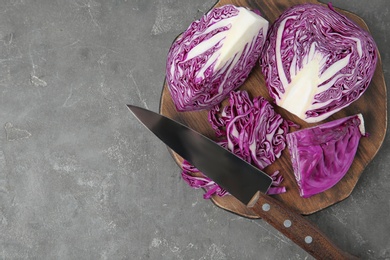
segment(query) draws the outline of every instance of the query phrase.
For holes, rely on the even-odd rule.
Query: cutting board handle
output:
[[[294,210],[284,205],[284,204],[273,198],[258,191],[248,204],[248,206],[263,219],[307,252],[317,259],[335,259],[339,260],[344,259],[359,259],[343,251],[338,247],[324,234],[313,224],[308,220]]]

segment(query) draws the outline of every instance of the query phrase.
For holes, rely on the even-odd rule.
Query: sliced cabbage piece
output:
[[[172,45],[168,54],[166,66],[166,80],[171,96],[178,111],[184,111],[208,109],[221,102],[233,90],[239,87],[243,83],[258,60],[268,29],[269,23],[257,13],[246,8],[232,5],[226,5],[211,10],[200,19],[192,23],[189,27]]]
[[[275,100],[276,104],[309,123],[318,122],[325,119],[334,113],[349,105],[360,97],[368,87],[376,68],[378,54],[376,49],[376,45],[371,35],[342,14],[338,13],[329,3],[328,7],[317,4],[305,4],[294,6],[288,9],[270,26],[266,41],[260,58],[260,62],[270,96]]]
[[[287,147],[286,140],[286,135],[289,131],[289,126],[298,126],[293,123],[285,119],[275,111],[272,105],[263,97],[259,96],[252,99],[246,91],[231,91],[229,101],[230,104],[221,109],[217,106],[210,110],[208,120],[215,132],[219,145],[225,148],[244,160],[262,170],[276,161],[275,160],[281,156],[283,150]],[[207,191],[203,198],[209,198],[213,195],[223,196],[229,193],[216,183],[201,173],[195,167],[184,161],[182,167],[182,177],[191,187],[198,188],[203,188]],[[277,171],[270,175],[273,181],[271,186],[267,193],[270,194],[280,194],[286,192],[286,188],[282,186],[283,176]]]
[[[298,185],[301,197],[307,198],[311,196],[322,192],[332,187],[342,179],[350,168],[355,156],[361,136],[366,136],[362,114],[358,114],[329,122],[316,126],[289,133],[286,135],[287,145],[290,152],[292,164],[296,181]]]

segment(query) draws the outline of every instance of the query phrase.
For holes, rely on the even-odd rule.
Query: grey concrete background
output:
[[[202,192],[189,188],[180,178],[179,169],[171,158],[165,146],[147,132],[129,113],[124,104],[131,103],[157,111],[163,82],[166,53],[173,39],[193,21],[214,5],[214,0],[201,1],[183,0],[115,0],[110,1],[84,0],[54,1],[0,0],[0,259],[226,259],[311,259],[306,253],[261,220],[248,220],[220,209],[202,198]],[[365,259],[390,259],[390,202],[389,198],[390,180],[388,171],[390,163],[389,137],[387,136],[380,152],[364,172],[353,193],[347,200],[307,217],[313,221],[342,248]],[[333,0],[333,5],[356,13],[367,22],[380,49],[386,82],[390,83],[389,30],[390,24],[389,3],[385,0]]]

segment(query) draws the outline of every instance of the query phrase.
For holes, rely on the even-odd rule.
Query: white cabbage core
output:
[[[340,70],[348,65],[350,60],[350,54],[334,63],[326,69],[323,69],[328,59],[327,55],[318,51],[316,42],[313,42],[301,65],[297,65],[297,56],[293,57],[289,72],[291,80],[289,82],[283,66],[284,62],[281,55],[282,36],[285,28],[285,24],[289,19],[293,19],[296,17],[290,17],[281,22],[277,32],[276,49],[276,58],[278,74],[281,82],[283,86],[284,92],[276,102],[276,104],[294,114],[300,118],[309,122],[305,115],[307,111],[322,107],[334,100],[330,98],[327,102],[321,102],[315,103],[315,96],[320,93],[325,91],[334,85],[334,84],[340,77],[345,76],[339,73]],[[329,116],[326,114],[314,118],[310,118],[310,122],[318,122]],[[359,39],[355,38],[352,40],[356,41],[358,55],[362,55],[361,44]],[[327,81],[327,84],[322,84]]]
[[[360,124],[359,127],[360,133],[364,136],[366,134],[365,129],[364,121],[363,117],[361,113],[360,113],[357,115],[360,120]]]
[[[221,49],[219,49],[219,56],[214,68],[216,70],[220,69],[230,59],[237,53],[241,53],[244,49],[246,44],[251,43],[255,37],[259,34],[260,29],[263,28],[263,33],[265,37],[268,29],[268,21],[256,14],[250,11],[245,8],[240,7],[239,9],[240,11],[238,15],[234,17],[234,19],[231,23],[231,28],[226,31],[226,36],[223,42],[223,45]]]
[[[238,15],[233,17],[221,20],[207,28],[202,34],[206,34],[215,29],[226,26],[231,27],[227,30],[223,31],[204,41],[203,41],[189,51],[186,60],[188,60],[200,55],[211,48],[217,45],[222,46],[215,52],[214,52],[205,65],[198,71],[197,76],[198,77],[204,78],[204,73],[214,62],[214,71],[218,70],[224,67],[227,62],[232,59],[234,64],[237,63],[244,49],[246,44],[250,44],[259,33],[263,27],[263,35],[265,36],[268,30],[268,21],[256,14],[243,7],[238,7],[239,11]]]

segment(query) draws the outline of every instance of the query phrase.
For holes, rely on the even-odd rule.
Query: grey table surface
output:
[[[168,0],[122,0],[108,1],[86,0],[53,1],[49,0],[0,0],[0,259],[291,259],[311,259],[309,255],[261,220],[250,220],[220,209],[202,197],[202,191],[190,189],[180,178],[180,171],[163,144],[151,135],[132,116],[124,105],[130,103],[158,111],[164,76],[166,54],[174,38],[196,19],[212,7],[216,1]],[[376,157],[365,170],[351,196],[346,200],[307,217],[343,249],[365,259],[390,259],[390,179],[389,175],[390,157],[389,137],[387,135],[384,144]],[[379,47],[386,83],[390,82],[389,31],[390,23],[389,2],[385,0],[333,0],[333,5],[356,13],[366,21]]]

